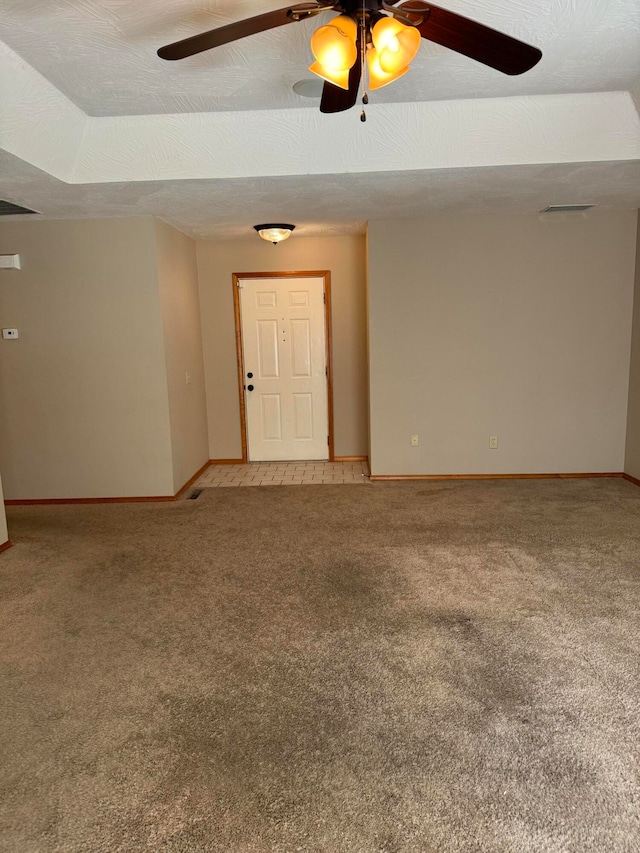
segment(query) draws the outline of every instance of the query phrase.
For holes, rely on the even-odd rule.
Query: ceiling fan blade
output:
[[[196,54],[266,30],[292,23],[299,19],[290,13],[296,10],[298,6],[292,6],[270,12],[214,29],[160,48],[157,52],[159,57],[166,60],[179,60]],[[310,15],[328,8],[332,8],[332,4],[321,7],[308,13]],[[308,11],[310,4],[306,3],[299,7],[303,13]]]
[[[320,106],[321,113],[335,113],[349,109],[356,103],[361,75],[361,52],[358,47],[358,53],[356,61],[349,73],[349,88],[346,90],[328,82],[324,83]]]
[[[508,75],[518,75],[530,70],[541,58],[542,54],[539,49],[455,13],[420,0],[411,0],[395,8],[405,13],[415,12],[424,16],[423,22],[417,25],[422,37],[446,47]]]

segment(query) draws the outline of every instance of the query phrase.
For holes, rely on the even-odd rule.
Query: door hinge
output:
[[[330,436],[327,436],[327,443],[329,446],[330,442]]]
[[[325,376],[328,377],[328,366],[326,366],[325,369]]]
[[[326,294],[327,293],[323,292],[323,302],[326,306]]]

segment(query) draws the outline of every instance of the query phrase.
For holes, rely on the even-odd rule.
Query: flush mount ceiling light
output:
[[[354,107],[360,91],[363,104],[368,102],[367,89],[374,90],[393,82],[406,73],[423,39],[436,43],[508,75],[522,74],[537,65],[542,55],[539,49],[424,0],[308,0],[303,2],[232,23],[160,48],[157,55],[166,60],[179,60],[260,32],[305,20],[321,13],[333,11],[339,14],[313,33],[310,46],[315,60],[309,69],[324,81],[320,109],[324,113],[336,113]]]
[[[288,239],[295,228],[295,225],[278,223],[267,223],[253,226],[261,238],[267,241],[271,242],[275,245],[279,242]]]

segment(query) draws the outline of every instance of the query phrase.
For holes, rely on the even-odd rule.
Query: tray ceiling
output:
[[[177,63],[166,63],[155,56],[159,46],[221,25],[287,5],[281,0],[120,0],[4,0],[0,6],[0,38],[90,116],[303,108],[311,103],[292,92],[292,84],[308,75],[310,34],[331,12],[314,19],[257,35]],[[424,42],[408,76],[375,94],[372,103],[462,99],[576,92],[630,90],[640,77],[640,2],[633,0],[447,0],[448,8],[541,47],[544,60],[529,73],[513,79],[440,47]]]
[[[439,0],[449,8],[542,48],[543,60],[529,73],[513,79],[425,41],[408,75],[372,96],[368,124],[360,125],[357,109],[331,117],[319,114],[316,102],[294,94],[292,84],[309,76],[309,35],[328,15],[251,37],[182,62],[168,63],[156,58],[157,47],[220,25],[284,6],[281,0],[0,0],[0,174],[4,198],[39,211],[47,218],[155,215],[195,237],[211,239],[248,235],[255,220],[295,221],[298,235],[363,233],[367,220],[382,216],[413,217],[445,212],[535,212],[550,203],[594,202],[603,207],[640,207],[640,0]]]

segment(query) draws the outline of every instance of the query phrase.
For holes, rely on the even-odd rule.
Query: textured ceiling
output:
[[[261,34],[182,62],[166,63],[155,57],[158,46],[231,22],[283,6],[281,0],[0,0],[0,39],[20,56],[0,44],[0,196],[54,218],[155,215],[197,239],[248,237],[255,222],[282,219],[297,224],[296,236],[364,233],[368,219],[424,216],[441,212],[532,213],[552,203],[585,202],[607,207],[639,207],[640,0],[439,0],[449,8],[542,48],[543,60],[531,72],[513,79],[425,41],[408,75],[373,96],[369,123],[360,125],[357,109],[337,116],[321,116],[313,102],[292,93],[293,82],[308,76],[309,36],[321,18]]]
[[[553,203],[577,202],[594,203],[604,207],[637,207],[640,203],[640,162],[621,162],[565,164],[329,175],[286,176],[255,179],[163,181],[80,185],[63,183],[6,153],[0,152],[0,170],[3,193],[35,210],[47,212],[44,218],[70,218],[156,215],[196,239],[224,239],[255,235],[251,225],[263,221],[293,221],[296,225],[295,237],[365,233],[367,220],[381,218],[410,218],[450,212],[532,214]]]
[[[306,69],[312,59],[308,45],[310,34],[327,15],[250,37],[181,62],[168,63],[158,59],[155,51],[162,45],[240,19],[284,6],[281,0],[57,0],[1,0],[0,5],[0,37],[90,116],[294,108],[309,106],[309,101],[294,94],[290,88],[297,80],[310,76]],[[510,78],[425,41],[409,75],[373,95],[378,103],[632,89],[640,77],[640,0],[447,0],[446,7],[540,47],[544,58],[529,74]]]

